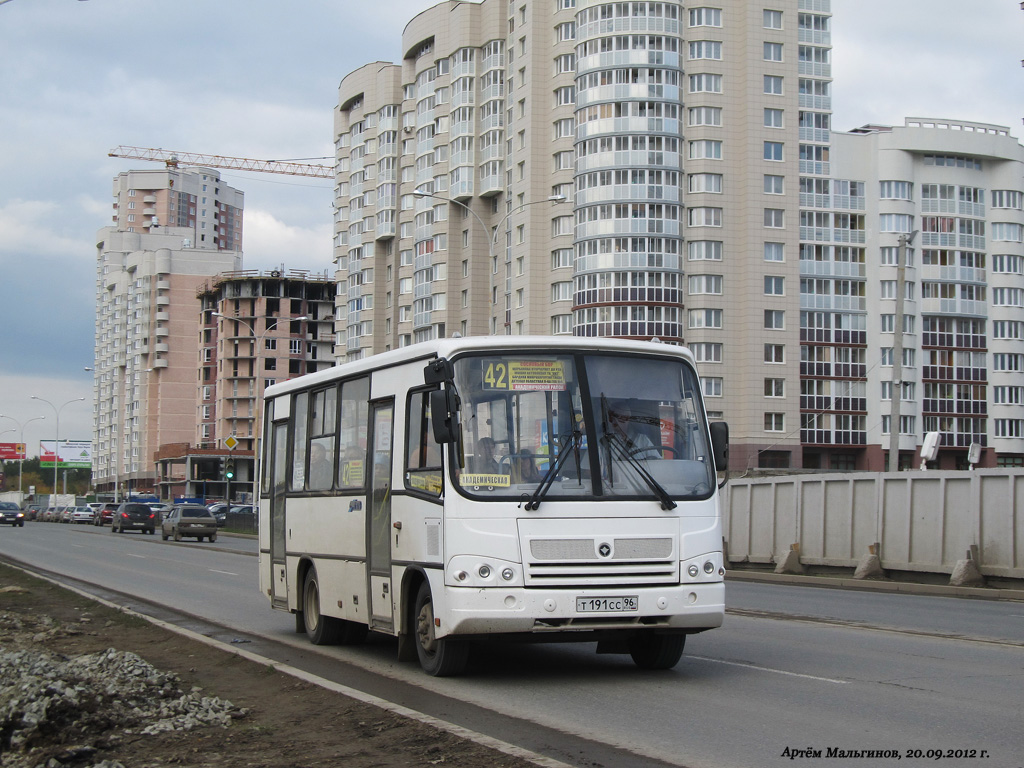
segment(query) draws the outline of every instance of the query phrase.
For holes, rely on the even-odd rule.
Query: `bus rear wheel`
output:
[[[320,611],[320,590],[315,568],[311,567],[306,575],[303,592],[302,611],[307,636],[314,645],[326,645],[337,644],[341,638],[342,626],[341,620],[335,618],[322,615]]]
[[[652,632],[647,632],[636,635],[628,641],[628,650],[635,664],[642,669],[657,670],[672,669],[680,660],[684,650],[686,635],[682,634],[656,634]]]
[[[457,675],[463,672],[467,666],[469,655],[469,646],[466,641],[449,637],[436,638],[431,591],[428,583],[424,581],[420,586],[416,597],[414,613],[414,628],[417,654],[422,668],[430,675],[440,677]]]

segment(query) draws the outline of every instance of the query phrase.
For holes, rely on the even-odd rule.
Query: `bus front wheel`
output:
[[[306,575],[303,592],[302,612],[306,633],[312,644],[323,645],[337,644],[340,639],[343,623],[339,619],[322,615],[320,611],[320,590],[315,568],[311,567]]]
[[[661,670],[673,668],[681,659],[684,649],[686,637],[684,634],[656,634],[648,632],[636,635],[628,641],[628,650],[635,664],[642,669]]]
[[[415,603],[415,634],[417,654],[422,668],[430,675],[440,677],[457,675],[463,672],[468,663],[469,647],[466,641],[450,637],[436,638],[433,606],[430,588],[428,582],[423,582],[419,588]]]

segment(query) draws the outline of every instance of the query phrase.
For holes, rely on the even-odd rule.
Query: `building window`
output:
[[[765,141],[763,145],[763,159],[770,161],[781,161],[784,159],[783,150],[783,143],[779,142],[775,142]]]
[[[722,93],[722,76],[718,74],[702,73],[689,75],[689,89],[690,93],[706,92],[711,93]]]
[[[722,159],[722,142],[717,140],[698,140],[689,142],[689,159]]]
[[[764,344],[764,362],[771,363],[780,364],[785,362],[785,346],[780,344]]]
[[[718,295],[722,293],[723,279],[721,275],[690,275],[688,278],[688,293],[692,295],[711,294]]]
[[[764,430],[771,432],[785,432],[785,413],[778,413],[770,412],[764,414]]]
[[[697,362],[710,363],[722,363],[722,343],[704,342],[699,342],[690,345],[690,349],[693,354]]]
[[[774,209],[766,208],[764,211],[764,226],[771,228],[784,228],[785,224],[784,217],[784,209]]]
[[[721,117],[722,111],[720,107],[691,107],[688,111],[689,126],[699,126],[703,125],[710,126],[722,126]]]
[[[720,60],[722,57],[722,43],[718,41],[693,41],[689,43],[689,59],[693,60],[698,59],[705,59]]]
[[[766,174],[764,177],[764,194],[771,194],[780,195],[784,194],[784,176]]]
[[[722,219],[723,209],[716,207],[693,207],[687,209],[687,226],[692,227],[706,226],[715,227],[722,227]]]
[[[721,309],[699,309],[688,311],[688,328],[722,328],[722,315],[723,313]]]
[[[703,26],[718,27],[722,27],[722,11],[718,8],[699,7],[689,9],[689,26],[694,27]]]
[[[784,112],[782,109],[772,108],[764,108],[763,113],[764,117],[763,121],[764,127],[777,128],[784,128]]]
[[[772,75],[763,75],[763,91],[765,94],[778,95],[783,95],[783,77]]]
[[[782,11],[765,9],[763,11],[763,27],[767,29],[781,30],[783,28],[782,23]]]
[[[785,310],[764,310],[764,329],[785,330]]]
[[[764,291],[765,295],[784,295],[784,284],[785,278],[782,276],[764,276]]]
[[[688,259],[692,261],[708,260],[717,261],[722,261],[723,245],[722,241],[694,240],[687,243]]]
[[[764,242],[764,260],[772,262],[783,262],[785,259],[785,247],[784,243],[774,242]]]
[[[701,383],[703,391],[704,397],[723,397],[723,379],[720,377],[701,377]]]
[[[781,378],[764,378],[764,396],[771,398],[781,398],[785,397],[785,379]]]
[[[782,62],[783,60],[783,46],[781,43],[767,42],[763,42],[763,57],[765,61]]]

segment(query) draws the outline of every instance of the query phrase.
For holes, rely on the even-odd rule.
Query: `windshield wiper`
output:
[[[580,445],[582,433],[575,427],[572,432],[566,437],[561,446],[556,460],[552,462],[533,494],[526,502],[525,509],[529,511],[537,510],[541,502],[550,488],[570,453],[575,456],[577,475],[581,480]]]
[[[648,471],[637,457],[631,454],[628,446],[622,438],[613,432],[607,432],[603,438],[609,446],[613,446],[621,456],[641,477],[658,498],[664,511],[675,509],[677,505],[667,492]],[[609,473],[611,470],[611,451],[609,451]]]

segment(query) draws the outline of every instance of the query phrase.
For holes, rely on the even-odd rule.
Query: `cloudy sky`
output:
[[[399,59],[402,29],[412,16],[436,3],[431,0],[304,0],[298,3],[264,0],[0,0],[0,413],[17,420],[0,419],[0,443],[22,439],[16,424],[44,415],[24,429],[30,455],[37,453],[38,441],[55,437],[54,409],[29,397],[45,398],[59,408],[76,397],[87,398],[60,409],[60,438],[91,438],[92,363],[96,232],[111,221],[112,179],[119,172],[150,164],[107,157],[108,151],[120,144],[264,159],[320,158],[332,155],[332,116],[338,82],[348,72],[370,61]],[[1024,109],[1024,13],[1016,0],[833,0],[833,128],[844,131],[868,123],[901,124],[905,117],[944,117],[1005,125],[1020,139]],[[245,268],[278,266],[319,271],[330,268],[332,216],[329,181],[223,170],[222,178],[245,193]],[[537,8],[554,0],[530,0]]]

